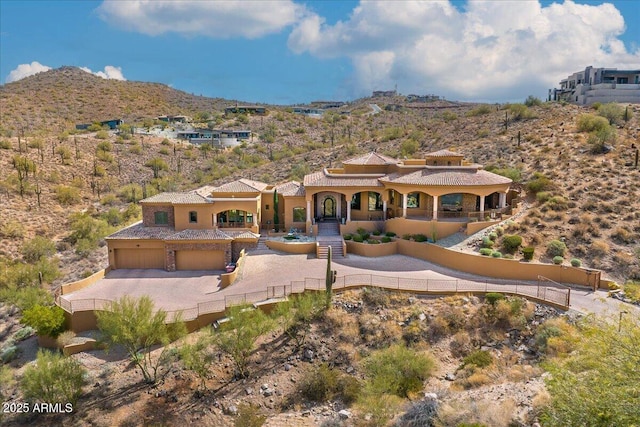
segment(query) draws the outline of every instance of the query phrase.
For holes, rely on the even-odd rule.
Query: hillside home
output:
[[[207,143],[212,145],[215,147],[233,147],[239,145],[242,141],[251,139],[252,134],[250,130],[220,130],[198,129],[187,131],[181,131],[177,132],[177,138],[180,139],[187,140],[193,144],[202,144]]]
[[[242,178],[216,187],[207,186],[188,192],[160,194],[141,200],[143,220],[107,237],[110,268],[160,268],[168,270],[220,270],[228,263],[236,260],[241,249],[255,247],[261,234],[275,229],[286,230],[295,229],[308,234],[323,234],[320,225],[332,224],[337,233],[359,226],[370,229],[394,221],[408,228],[417,229],[427,221],[451,221],[463,224],[509,210],[511,179],[483,170],[480,165],[465,162],[462,155],[447,150],[427,154],[424,158],[399,160],[373,152],[347,161],[338,168],[328,168],[306,175],[302,184],[293,180],[275,186]],[[279,224],[275,224],[275,198],[277,202]]]
[[[560,89],[549,89],[549,100],[561,100],[580,105],[590,105],[596,102],[605,103],[609,102],[628,103],[640,103],[640,69],[630,70],[618,70],[614,68],[595,68],[589,65],[585,70],[574,73],[560,82]]]
[[[267,111],[265,107],[252,105],[238,105],[234,106],[225,108],[225,114],[241,114],[248,113],[252,114],[263,115],[267,114]]]
[[[113,120],[109,120],[98,122],[102,127],[107,126],[110,130],[114,130],[117,129],[117,126],[124,124],[124,120],[120,119],[111,119]],[[93,123],[89,124],[77,124],[76,127],[77,130],[85,130],[89,128],[89,127],[93,125]]]

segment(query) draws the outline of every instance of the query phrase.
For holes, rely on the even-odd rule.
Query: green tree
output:
[[[145,163],[145,166],[151,168],[156,179],[159,177],[159,173],[162,171],[167,171],[169,168],[167,164],[163,159],[159,158],[155,158],[151,159]]]
[[[168,345],[186,334],[186,327],[179,317],[167,324],[167,313],[162,309],[154,310],[154,305],[151,299],[147,296],[136,299],[129,296],[124,296],[118,300],[111,303],[107,311],[96,311],[97,323],[98,327],[104,335],[105,341],[108,346],[121,345],[126,350],[132,361],[138,368],[142,374],[145,382],[154,384],[166,375],[168,366],[171,360],[172,352],[168,351]],[[159,355],[153,355],[151,349],[157,345],[163,346]]]
[[[593,154],[600,154],[605,152],[605,146],[614,143],[616,140],[616,130],[611,125],[593,132],[591,132],[587,141],[590,146],[590,152]]]
[[[61,354],[39,349],[35,365],[31,365],[26,368],[20,385],[26,399],[32,401],[41,401],[51,403],[75,403],[82,392],[86,370],[75,360],[71,358],[65,358]]]
[[[640,419],[640,362],[640,319],[629,312],[626,316],[613,319],[589,319],[579,326],[581,337],[576,343],[576,348],[568,357],[554,359],[545,366],[551,374],[545,383],[551,396],[551,403],[545,410],[541,418],[545,426],[637,426]]]
[[[239,305],[230,308],[227,316],[228,322],[223,323],[217,333],[214,334],[214,341],[221,350],[229,355],[232,359],[239,377],[244,378],[248,376],[248,360],[255,347],[255,343],[258,337],[267,332],[273,327],[273,321],[260,310],[245,306]]]
[[[59,306],[43,306],[38,304],[24,311],[20,322],[35,329],[38,335],[55,338],[65,330],[65,321],[64,312]]]
[[[72,157],[72,153],[70,149],[68,147],[64,146],[60,146],[56,149],[56,153],[60,156],[61,163],[65,165],[69,164],[69,161]]]
[[[63,185],[62,184],[55,187],[56,198],[60,204],[66,206],[73,205],[78,203],[82,200],[79,188]]]
[[[524,103],[525,106],[529,107],[538,106],[542,105],[542,101],[538,98],[532,95],[529,95],[526,99]]]
[[[312,321],[317,318],[324,312],[325,302],[321,293],[312,292],[293,296],[288,300],[277,305],[275,313],[276,318],[279,319],[285,333],[289,338],[295,341],[295,348],[297,352],[304,345],[307,335],[310,330]]]
[[[195,373],[198,377],[200,379],[199,388],[206,391],[206,381],[209,376],[209,371],[214,359],[210,346],[211,342],[211,330],[208,328],[201,332],[202,334],[194,344],[186,344],[179,348],[179,356],[185,368]]]

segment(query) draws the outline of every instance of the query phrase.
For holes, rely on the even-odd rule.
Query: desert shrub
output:
[[[22,239],[25,234],[25,228],[22,223],[15,220],[10,220],[5,222],[0,225],[0,236],[11,239]]]
[[[458,117],[454,112],[449,111],[445,111],[442,115],[443,120],[448,123],[449,122],[456,120]]]
[[[412,404],[406,412],[399,418],[395,424],[396,427],[434,427],[438,411],[438,404],[436,400],[432,399],[424,399],[426,400],[421,400]]]
[[[636,282],[630,281],[625,284],[623,288],[624,290],[625,297],[636,303],[640,303],[640,282]]]
[[[391,300],[390,292],[382,288],[374,287],[365,287],[362,291],[361,295],[363,303],[373,308],[382,307],[389,307]]]
[[[339,373],[336,369],[330,368],[327,364],[322,363],[307,372],[300,381],[298,388],[299,393],[308,400],[321,403],[329,399],[337,391]]]
[[[98,139],[107,139],[109,136],[108,132],[105,130],[101,130],[97,132],[95,136]]]
[[[59,185],[55,187],[56,198],[60,204],[65,205],[73,205],[78,203],[81,201],[81,197],[79,189],[74,187],[63,185]]]
[[[379,244],[380,244],[380,241],[376,239],[368,239],[367,242],[369,244],[374,244],[372,245]]]
[[[21,352],[20,348],[10,343],[1,349],[0,350],[0,362],[7,364],[14,360],[18,358]]]
[[[534,247],[526,247],[522,249],[523,255],[523,257],[525,261],[531,261],[533,258],[534,253],[535,249]]]
[[[406,140],[402,142],[400,147],[401,153],[404,156],[410,156],[417,152],[420,147],[420,145],[416,140],[412,139],[406,139]]]
[[[485,294],[485,298],[486,302],[493,306],[499,301],[505,299],[505,296],[501,293],[493,292],[489,292]]]
[[[518,235],[506,235],[503,239],[502,246],[505,252],[509,253],[513,253],[518,250],[518,249],[522,244],[522,237]]]
[[[21,381],[21,388],[27,400],[38,400],[46,402],[64,402],[75,403],[82,392],[82,388],[86,371],[75,359],[64,357],[58,353],[46,351],[41,349],[38,352],[35,365],[31,365],[26,368]]]
[[[581,267],[582,263],[581,260],[580,260],[576,258],[572,258],[570,261],[571,266],[576,267]]]
[[[263,425],[267,418],[265,415],[261,414],[259,407],[246,403],[242,403],[238,405],[238,412],[237,416],[234,420],[234,427],[259,427]]]
[[[419,391],[424,380],[429,377],[435,365],[433,359],[429,356],[406,347],[400,344],[396,344],[387,348],[374,352],[364,361],[363,366],[367,376],[369,390],[376,394],[390,393],[400,397],[407,397],[411,393]]]
[[[381,242],[384,243],[388,243],[392,241],[391,237],[390,237],[385,236],[381,238]]]
[[[55,338],[65,330],[65,321],[64,312],[59,306],[50,306],[34,305],[34,306],[24,311],[21,321],[22,323],[35,329],[39,335],[48,336]]]
[[[414,234],[412,237],[414,241],[419,242],[426,242],[428,239],[426,235],[422,234]]]
[[[498,236],[497,233],[493,232],[490,232],[488,236],[491,240],[495,242]]]
[[[534,174],[532,179],[528,182],[526,186],[528,191],[532,192],[532,193],[536,194],[541,191],[545,190],[551,186],[551,180],[542,174],[538,172],[534,173]]]
[[[468,332],[463,330],[464,331],[459,331],[453,336],[449,347],[452,354],[456,357],[467,355],[472,349],[472,345],[471,338]]]
[[[350,240],[354,237],[350,234],[345,234],[344,233],[343,238],[345,241]]]
[[[35,333],[34,329],[28,326],[26,326],[17,331],[14,335],[13,338],[16,342],[19,342],[24,340],[31,336]]]
[[[65,331],[61,333],[60,334],[57,338],[56,341],[57,345],[61,348],[63,348],[68,345],[71,344],[76,336],[75,332],[68,330],[70,331]]]
[[[108,141],[103,141],[98,144],[96,149],[100,151],[110,152],[113,148],[112,144]]]
[[[412,236],[411,234],[403,234],[402,237],[403,240],[411,240]]]
[[[537,106],[541,106],[543,102],[538,98],[532,95],[529,95],[526,99],[524,103],[525,106],[530,107]]]
[[[391,231],[389,231],[385,233],[385,236],[388,237],[395,237],[396,235],[396,233]]]
[[[493,110],[491,106],[486,104],[483,104],[469,111],[465,114],[467,117],[471,117],[488,114]]]
[[[539,351],[551,355],[568,354],[573,348],[575,343],[576,333],[575,328],[562,318],[550,318],[538,327],[534,338],[535,348]]]
[[[624,117],[625,111],[622,106],[617,103],[611,102],[612,103],[607,103],[600,106],[597,111],[598,115],[606,119],[610,125],[612,125],[618,122]]]
[[[536,194],[536,198],[538,202],[543,203],[547,201],[552,197],[552,193],[547,191],[541,191]]]
[[[481,244],[482,248],[492,248],[494,244],[494,242],[489,236],[485,236],[482,238],[482,242]]]
[[[491,354],[487,351],[480,350],[476,350],[471,353],[463,358],[463,366],[474,365],[479,368],[483,368],[489,366],[493,363],[493,358]]]
[[[559,257],[564,257],[567,248],[565,243],[559,240],[553,240],[548,244],[547,249],[547,254],[552,257],[561,256]]]
[[[504,233],[504,228],[500,226],[496,226],[498,227],[495,227],[494,231],[498,236],[502,236]]]
[[[357,234],[353,236],[353,241],[359,243],[363,243],[364,241],[364,237],[362,235],[358,234]]]
[[[577,122],[577,128],[579,132],[589,132],[598,131],[609,127],[608,120],[603,117],[592,115],[594,114],[583,114],[578,117]]]
[[[484,256],[491,256],[493,252],[493,249],[489,248],[481,248],[479,251],[480,254]]]
[[[379,236],[381,235],[381,231],[377,230],[375,230],[371,233],[375,236]]]
[[[552,210],[557,211],[562,211],[567,209],[568,207],[568,202],[564,197],[560,196],[552,196],[554,197],[550,197],[547,201],[547,204]]]
[[[0,149],[11,149],[12,145],[10,141],[6,140],[0,140]]]
[[[514,121],[531,119],[536,116],[530,111],[526,105],[522,104],[515,104],[509,104],[508,107],[510,113],[510,119]]]
[[[336,397],[340,399],[344,403],[348,405],[356,401],[358,398],[362,390],[362,385],[360,381],[356,378],[350,375],[341,375],[338,379],[336,393]]]
[[[554,258],[553,256],[552,262],[557,265],[561,265],[564,260],[565,259],[561,256],[555,256]]]
[[[385,394],[363,393],[359,398],[357,403],[360,410],[363,414],[366,414],[362,427],[383,427],[388,425],[390,421],[400,410],[404,400],[395,395]]]
[[[494,251],[491,255],[492,257],[497,258],[502,258],[502,253],[498,251]]]
[[[30,263],[37,262],[40,258],[52,256],[56,251],[55,243],[48,239],[41,236],[35,236],[34,238],[24,243],[21,251],[25,261]]]

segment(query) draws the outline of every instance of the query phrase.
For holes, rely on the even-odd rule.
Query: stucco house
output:
[[[626,103],[640,103],[640,69],[628,70],[619,70],[615,68],[596,68],[589,66],[583,70],[576,72],[561,81],[559,89],[549,89],[549,100],[561,100],[580,105],[590,105],[596,102],[605,103],[611,102]]]
[[[107,237],[110,267],[114,269],[125,268],[160,268],[168,270],[218,270],[236,259],[243,248],[255,247],[261,235],[275,229],[286,230],[295,229],[302,233],[312,234],[320,239],[323,235],[332,236],[329,241],[339,239],[342,233],[353,231],[358,227],[370,228],[375,227],[420,230],[436,222],[456,222],[455,226],[506,212],[513,197],[510,179],[484,170],[481,165],[465,162],[462,155],[448,150],[441,150],[427,154],[424,158],[399,160],[374,152],[345,161],[340,168],[328,168],[306,175],[303,182],[291,181],[274,185],[242,178],[219,186],[205,186],[189,192],[163,193],[141,200],[143,220]],[[275,224],[274,202],[277,197],[278,224]]]

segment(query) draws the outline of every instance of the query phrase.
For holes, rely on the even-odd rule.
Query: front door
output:
[[[336,216],[336,204],[335,199],[332,196],[326,197],[323,202],[323,217],[328,218],[335,218]]]

